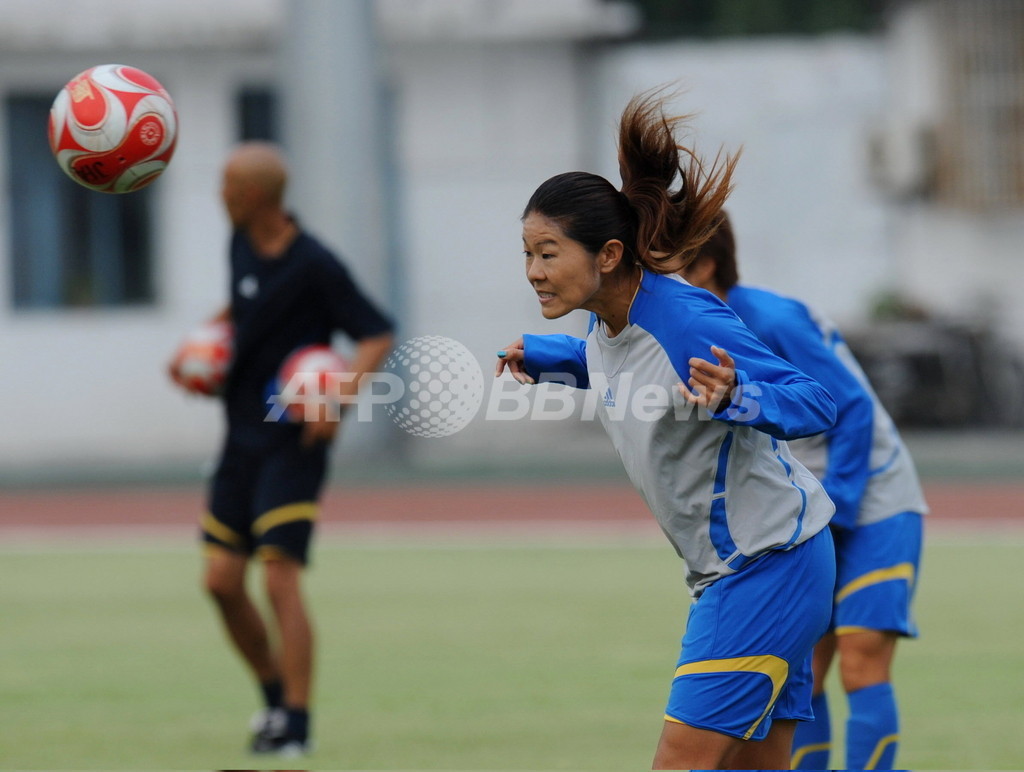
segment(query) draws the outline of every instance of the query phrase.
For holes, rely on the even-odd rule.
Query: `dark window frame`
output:
[[[3,117],[6,125],[9,210],[9,231],[8,238],[10,287],[6,304],[15,311],[58,311],[81,308],[110,309],[153,306],[157,302],[155,282],[154,217],[156,192],[150,187],[128,194],[106,194],[90,190],[69,179],[54,160],[47,141],[46,121],[53,96],[34,92],[13,92],[4,96]]]

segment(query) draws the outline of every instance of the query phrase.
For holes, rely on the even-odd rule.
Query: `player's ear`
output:
[[[621,262],[624,251],[624,247],[622,242],[616,239],[613,239],[606,242],[597,254],[597,261],[600,272],[605,273],[611,273],[618,267]]]

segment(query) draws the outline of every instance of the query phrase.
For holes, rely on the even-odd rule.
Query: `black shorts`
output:
[[[202,520],[202,537],[204,542],[246,555],[254,555],[264,559],[290,558],[304,564],[308,562],[308,550],[318,509],[318,501],[325,475],[328,446],[321,444],[308,448],[300,445],[297,436],[256,451],[251,445],[228,437],[211,485],[208,511]]]

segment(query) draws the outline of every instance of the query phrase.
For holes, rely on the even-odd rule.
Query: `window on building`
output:
[[[6,99],[10,217],[11,302],[16,309],[56,309],[72,307],[111,307],[150,303],[154,299],[152,259],[151,214],[154,192],[149,188],[122,195],[97,193],[79,185],[63,174],[50,153],[46,128],[52,95],[19,95]]]
[[[269,87],[246,87],[240,91],[237,98],[238,136],[240,141],[261,140],[276,142],[280,141],[277,120],[277,102],[275,92]]]
[[[1024,44],[1024,6],[1017,0],[944,0],[932,7],[938,19],[939,41],[948,73],[943,111],[937,127],[936,194],[943,202],[971,207],[997,207],[1024,204]]]

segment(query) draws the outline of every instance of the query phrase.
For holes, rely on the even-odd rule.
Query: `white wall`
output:
[[[737,231],[744,279],[802,297],[843,323],[859,322],[873,293],[901,283],[956,302],[958,287],[988,286],[970,261],[940,276],[930,269],[930,253],[962,244],[955,218],[933,228],[941,213],[890,210],[868,181],[864,142],[885,108],[886,56],[882,40],[844,37],[599,48],[577,46],[573,41],[448,38],[438,42],[415,36],[391,41],[386,52],[387,72],[396,95],[401,245],[406,306],[396,310],[403,323],[401,336],[442,335],[459,340],[478,358],[489,385],[495,349],[523,332],[583,332],[584,313],[551,323],[543,320],[523,274],[519,214],[536,185],[553,174],[578,168],[601,173],[618,182],[613,138],[617,114],[634,91],[678,79],[687,92],[677,103],[682,111],[698,111],[694,126],[699,150],[744,148],[730,207]],[[273,80],[276,59],[269,26],[276,3],[262,2],[259,28],[224,48],[145,52],[109,48],[64,55],[52,51],[0,50],[0,95],[29,84],[52,90],[87,65],[121,59],[155,73],[175,97],[183,127],[175,160],[158,183],[158,304],[149,310],[22,314],[0,307],[0,360],[5,368],[1,400],[8,409],[0,436],[0,472],[42,464],[154,465],[179,460],[195,466],[213,454],[221,426],[217,405],[183,397],[166,382],[162,367],[181,334],[225,301],[227,229],[217,195],[220,164],[234,137],[233,97],[240,84]],[[411,440],[414,455],[436,461],[448,458],[499,459],[505,454],[550,456],[556,444],[566,444],[583,458],[609,450],[597,426],[508,424],[498,427],[478,419],[463,432],[445,440]],[[6,185],[0,183],[0,297],[6,297],[8,247]],[[1020,238],[1019,224],[1007,221],[993,231],[999,239]]]
[[[400,133],[403,209],[407,217],[403,237],[407,251],[410,334],[439,334],[457,338],[475,352],[488,357],[526,324],[535,325],[540,319],[539,308],[524,275],[519,217],[531,193],[546,177],[579,166],[581,155],[581,84],[571,50],[557,46],[535,47],[462,44],[437,48],[417,47],[394,56],[400,105]]]
[[[444,46],[406,45],[393,52],[392,62],[399,102],[404,256],[409,304],[403,338],[427,334],[448,336],[465,345],[481,363],[489,391],[496,350],[525,332],[584,332],[587,318],[581,311],[556,322],[543,321],[535,295],[525,278],[519,217],[532,192],[549,176],[581,166],[585,85],[574,49],[563,45],[481,44],[453,42]],[[523,422],[495,427],[479,418],[451,438],[410,444],[425,459],[441,454],[510,453],[510,444],[525,448],[536,441],[536,429]],[[579,428],[567,425],[558,428],[573,433]]]
[[[898,227],[893,235],[910,298],[937,314],[966,321],[991,324],[1024,351],[1024,305],[1019,301],[1024,293],[1024,218],[1019,211],[998,211],[985,214],[957,209],[918,205],[901,207]]]
[[[872,295],[893,282],[886,213],[882,199],[871,186],[866,163],[866,137],[884,107],[884,53],[881,41],[863,36],[711,42],[679,42],[657,46],[630,46],[611,53],[603,60],[602,120],[610,127],[627,99],[638,90],[674,81],[683,92],[673,103],[679,113],[696,113],[691,123],[695,146],[707,159],[721,147],[730,152],[742,151],[734,179],[736,188],[727,206],[733,221],[742,280],[802,298],[841,323],[859,322]],[[618,183],[611,132],[604,129],[604,174]]]

